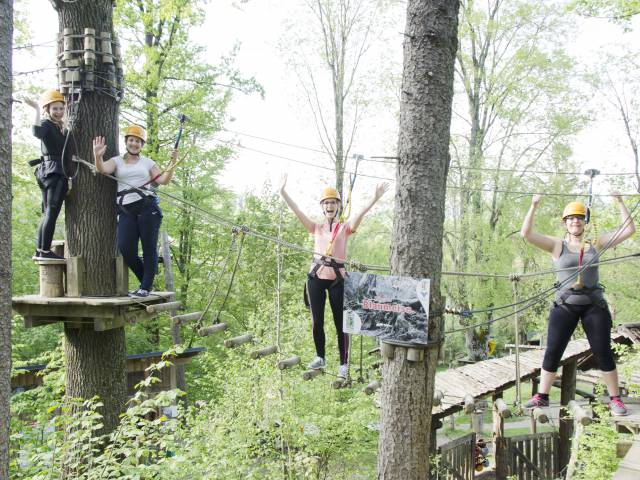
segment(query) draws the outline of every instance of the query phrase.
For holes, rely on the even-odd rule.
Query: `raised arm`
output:
[[[152,178],[155,178],[155,182],[162,185],[167,185],[171,180],[177,163],[178,153],[178,149],[173,149],[171,155],[171,160],[169,165],[164,172],[160,172],[159,168],[156,166],[152,167],[151,174]]]
[[[636,229],[634,222],[618,191],[612,192],[613,197],[618,204],[621,218],[621,225],[616,231],[604,233],[598,236],[596,247],[599,250],[607,246],[607,248],[616,246],[633,235],[635,233]]]
[[[110,160],[104,161],[103,158],[104,154],[106,151],[106,145],[104,137],[99,136],[94,138],[93,143],[93,149],[95,161],[96,170],[101,173],[106,174],[114,174],[116,166],[114,161]]]
[[[301,223],[302,223],[309,233],[313,234],[315,229],[315,223],[306,216],[288,194],[285,189],[287,180],[287,175],[283,175],[282,184],[280,188],[280,193],[285,201],[289,207],[295,214]]]
[[[541,249],[550,253],[555,256],[560,253],[562,244],[561,240],[557,238],[547,236],[533,231],[534,220],[536,211],[540,203],[541,195],[535,194],[532,198],[532,202],[530,208],[525,217],[520,233],[523,238],[529,243]]]
[[[32,99],[25,97],[23,99],[25,103],[35,109],[35,116],[33,124],[39,126],[40,124],[40,108],[37,102]]]
[[[350,223],[352,232],[358,231],[357,230],[364,217],[368,212],[383,195],[387,191],[389,187],[389,183],[383,183],[378,185],[377,185],[374,196],[365,207],[364,209],[354,216],[352,221]]]

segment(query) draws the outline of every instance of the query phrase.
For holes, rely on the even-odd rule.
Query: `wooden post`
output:
[[[443,426],[441,419],[432,418],[430,436],[430,456],[437,454],[437,430]]]
[[[573,420],[566,415],[561,414],[559,424],[559,467],[560,471],[564,470],[568,464],[570,456],[571,441],[573,434]],[[561,406],[567,407],[570,401],[575,399],[576,379],[577,363],[575,359],[562,366],[561,389]]]
[[[74,297],[82,297],[85,269],[85,265],[82,257],[71,257],[67,259],[66,270],[66,284],[67,288],[66,290],[67,296]]]
[[[587,413],[575,400],[570,400],[567,405],[567,409],[573,414],[574,428],[574,433],[571,444],[570,456],[567,467],[566,480],[571,480],[576,472],[576,465],[580,439],[583,433],[584,427],[590,424],[592,420]],[[563,378],[564,376],[564,370],[563,372]]]
[[[502,393],[501,392],[492,396],[493,406],[493,436],[495,467],[496,480],[506,480],[508,473],[508,453],[506,449],[506,443],[504,439],[504,414],[506,405],[502,398]]]
[[[64,297],[64,283],[63,278],[66,262],[65,260],[49,259],[51,260],[37,260],[36,262],[39,266],[40,297]]]
[[[531,380],[531,394],[532,398],[537,392],[538,394],[539,384],[539,380],[537,377],[533,377]]]
[[[387,358],[392,359],[394,358],[395,350],[395,346],[388,343],[382,342],[381,345],[381,352],[383,356]]]
[[[117,295],[124,296],[128,295],[128,268],[124,262],[124,258],[119,254],[115,259],[116,281],[116,291]]]
[[[170,292],[175,292],[174,275],[173,275],[168,235],[165,229],[161,234],[161,251],[162,255],[165,285],[165,289]],[[169,298],[170,302],[158,305],[152,305],[147,307],[147,311],[152,307],[152,313],[162,311],[168,311],[172,317],[176,316],[178,310],[181,306],[181,302],[175,302],[175,294]],[[186,392],[186,388],[185,368],[183,364],[178,364],[175,371],[177,388]],[[177,345],[182,344],[180,325],[178,325],[174,322],[171,322],[171,330],[172,344]],[[186,405],[187,399],[186,395],[181,398]]]
[[[434,391],[433,402],[433,406],[440,406],[444,397],[444,393],[440,390],[436,390]]]

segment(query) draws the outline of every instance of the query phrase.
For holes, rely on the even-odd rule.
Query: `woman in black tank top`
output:
[[[558,272],[558,289],[555,301],[549,315],[547,345],[542,366],[539,391],[525,404],[525,408],[549,406],[549,393],[565,349],[578,323],[581,322],[590,344],[592,351],[611,397],[610,408],[613,415],[627,415],[627,410],[619,395],[618,375],[611,347],[610,333],[612,325],[611,317],[599,283],[597,266],[581,271],[580,266],[598,260],[599,252],[605,247],[610,248],[630,237],[635,231],[635,224],[617,191],[613,196],[619,205],[622,224],[617,231],[601,234],[593,244],[584,241],[587,209],[581,202],[571,202],[564,209],[562,219],[566,232],[564,239],[544,235],[533,231],[534,218],[541,199],[540,195],[533,195],[532,203],[521,228],[521,235],[527,242],[551,254],[556,268],[576,267],[574,272]]]

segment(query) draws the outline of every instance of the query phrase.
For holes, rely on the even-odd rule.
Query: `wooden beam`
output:
[[[474,397],[470,394],[466,394],[463,399],[464,403],[464,411],[467,415],[468,414],[472,413],[475,409],[475,401]]]
[[[207,327],[203,327],[198,330],[198,334],[203,337],[204,337],[223,331],[227,329],[227,324],[225,323],[220,323]]]
[[[81,257],[71,257],[67,259],[66,272],[66,286],[67,296],[74,297],[81,297],[83,293],[83,289],[85,269],[84,259]]]
[[[564,470],[568,465],[570,457],[571,440],[574,432],[573,424],[573,420],[565,415],[561,415],[559,422],[559,465],[560,471]],[[561,406],[567,406],[571,400],[575,400],[576,379],[577,363],[575,359],[570,362],[566,363],[562,368],[561,397]]]
[[[575,421],[583,426],[586,426],[592,423],[592,420],[582,406],[581,406],[574,400],[569,401],[567,406],[569,411],[571,412]]]
[[[278,362],[277,367],[281,370],[287,369],[299,364],[301,360],[299,356],[294,356],[287,359],[282,360]]]
[[[303,372],[302,376],[303,380],[307,381],[312,379],[324,373],[324,370],[320,369],[311,369],[304,372]]]
[[[118,295],[125,296],[128,294],[128,287],[129,289],[128,280],[129,275],[128,268],[126,265],[122,256],[119,255],[115,257],[116,283],[116,292]]]
[[[171,317],[171,320],[174,325],[183,325],[189,322],[197,320],[201,318],[203,312],[194,312],[178,315]]]
[[[246,334],[231,338],[224,341],[224,346],[228,348],[235,348],[239,346],[252,341],[253,337],[253,333],[246,333]]]
[[[434,393],[433,402],[433,406],[440,406],[444,397],[444,396],[443,392],[440,390],[435,390]]]
[[[277,352],[278,348],[277,346],[269,346],[264,348],[253,351],[250,354],[250,358],[255,359],[263,358],[264,357],[269,355],[274,354]]]
[[[382,342],[381,345],[381,352],[383,356],[387,358],[392,359],[394,358],[395,350],[395,346],[388,343]]]
[[[146,307],[147,313],[154,314],[166,311],[172,311],[180,309],[182,307],[182,303],[178,301],[170,302],[149,305]]]
[[[365,386],[363,390],[365,394],[370,395],[372,394],[381,387],[381,382],[378,380],[373,380],[366,386]]]

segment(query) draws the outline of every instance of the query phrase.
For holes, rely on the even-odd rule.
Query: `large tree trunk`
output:
[[[65,221],[67,246],[70,256],[79,256],[84,258],[86,268],[83,289],[84,296],[110,296],[116,294],[116,281],[114,261],[116,249],[115,239],[116,235],[115,182],[81,168],[73,184],[73,188],[66,200]],[[103,403],[104,431],[108,432],[114,429],[118,422],[118,416],[126,402],[125,349],[125,334],[123,328],[100,332],[65,327],[65,350],[67,366],[66,395],[72,397],[89,398],[98,395]],[[92,138],[99,135],[104,136],[108,146],[106,158],[118,154],[118,104],[114,98],[103,93],[83,92],[74,134],[78,147],[77,155],[88,160],[92,159]],[[67,2],[51,0],[59,14],[59,29],[71,28],[76,32],[83,32],[84,28],[93,28],[97,32],[113,32],[112,16],[114,3],[110,0],[102,0]]]
[[[12,157],[11,134],[12,96],[12,46],[13,0],[3,0],[0,4],[0,478],[9,478],[9,462],[8,457],[9,441],[11,358],[11,321],[12,317],[11,296],[11,240],[12,198],[11,187],[12,175],[11,166]]]
[[[396,196],[391,262],[393,274],[427,278],[431,278],[432,311],[441,310],[440,283],[446,181],[449,165],[449,146],[454,64],[457,45],[457,30],[459,1],[455,0],[408,0],[405,34]],[[406,349],[398,348],[394,359],[385,358],[383,366],[383,385],[381,393],[381,430],[379,442],[378,478],[388,480],[423,480],[429,476],[431,414],[438,349],[428,349],[423,362],[406,362]],[[429,321],[430,339],[437,340],[442,333],[441,316],[435,315]]]

